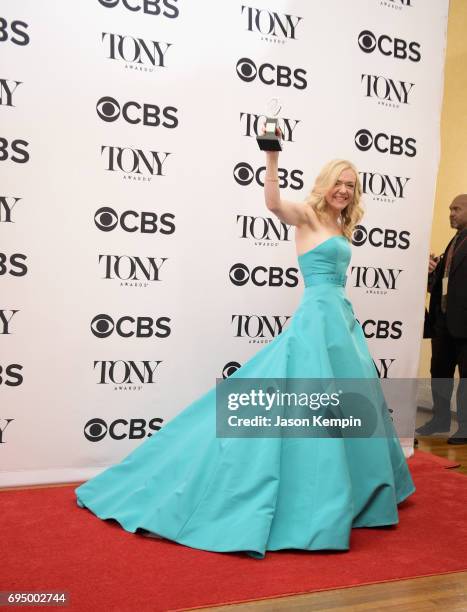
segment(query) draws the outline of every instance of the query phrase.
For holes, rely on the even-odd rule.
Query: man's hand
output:
[[[431,273],[434,271],[439,261],[439,257],[437,257],[432,253],[430,253],[429,259],[428,272]]]

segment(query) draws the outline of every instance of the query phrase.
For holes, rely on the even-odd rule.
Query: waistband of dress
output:
[[[345,287],[347,282],[347,275],[343,274],[316,273],[315,273],[312,273],[304,279],[305,285],[306,288],[321,285],[332,285]]]

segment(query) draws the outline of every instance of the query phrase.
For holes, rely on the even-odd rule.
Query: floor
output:
[[[467,571],[442,575],[335,590],[283,598],[263,600],[249,603],[206,608],[210,612],[247,612],[256,611],[280,612],[292,610],[296,612],[314,611],[327,612],[345,612],[375,611],[420,612],[440,610],[444,612],[467,611]],[[467,445],[447,445],[445,437],[419,437],[419,449],[426,451],[455,462],[459,462],[462,466],[452,469],[467,475]]]

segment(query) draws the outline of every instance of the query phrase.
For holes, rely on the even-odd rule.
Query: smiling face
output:
[[[356,181],[356,177],[353,171],[349,168],[341,172],[334,186],[329,189],[325,195],[325,199],[328,206],[332,208],[337,213],[339,213],[347,207],[353,200]]]
[[[463,194],[456,197],[451,204],[449,208],[450,212],[450,223],[451,227],[456,229],[460,231],[467,228],[467,194]]]

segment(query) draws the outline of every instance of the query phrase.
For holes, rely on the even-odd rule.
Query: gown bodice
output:
[[[351,258],[351,250],[347,238],[341,235],[336,235],[325,240],[312,249],[298,256],[298,262],[306,288],[320,284],[328,284],[332,285],[345,286],[346,282],[346,271]]]

